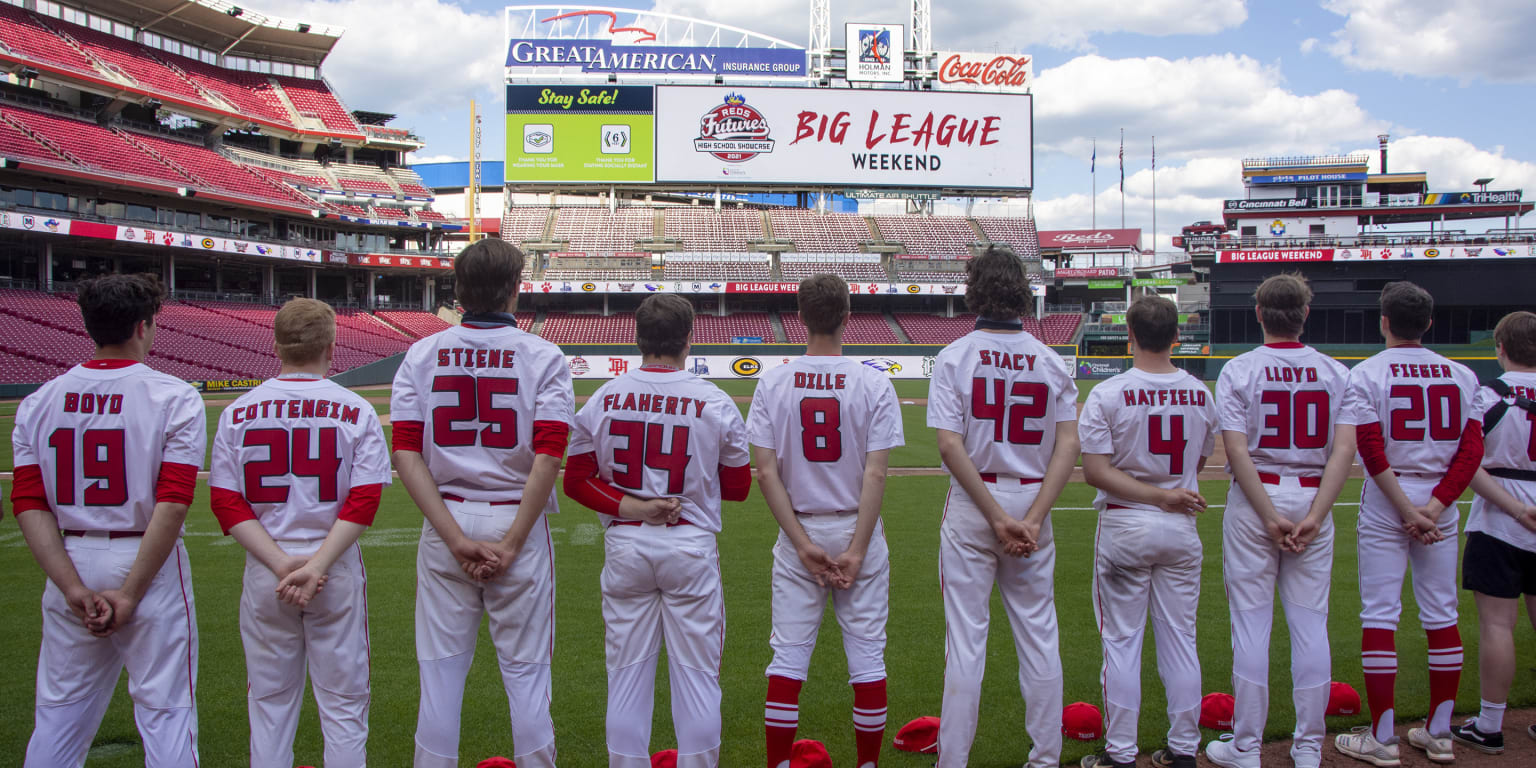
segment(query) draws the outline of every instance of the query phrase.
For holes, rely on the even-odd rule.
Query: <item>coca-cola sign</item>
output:
[[[938,81],[945,90],[969,90],[1016,93],[1028,93],[1033,81],[1032,56],[1023,54],[1012,55],[981,53],[941,52],[936,55]]]

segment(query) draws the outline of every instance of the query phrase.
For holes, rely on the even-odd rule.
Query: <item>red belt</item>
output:
[[[1320,488],[1321,476],[1298,476],[1297,478],[1301,487],[1308,488]],[[1261,482],[1265,484],[1274,485],[1280,484],[1282,479],[1280,475],[1266,472],[1257,472],[1258,476]]]
[[[61,532],[63,536],[83,537],[88,535],[105,533],[109,539],[115,539],[137,537],[143,537],[144,531],[91,531],[75,529],[63,529]]]
[[[644,521],[629,519],[617,519],[609,522],[606,527],[621,526],[641,526],[645,524]],[[680,518],[676,523],[669,523],[664,527],[675,527],[685,525],[694,525],[689,520]]]
[[[999,481],[997,473],[983,472],[979,475],[983,482],[995,484]],[[1021,485],[1037,484],[1042,482],[1042,478],[1016,478]]]
[[[1141,508],[1137,508],[1116,504],[1110,503],[1106,503],[1106,510],[1124,510],[1143,509]]]
[[[440,495],[445,501],[464,502],[470,501],[455,494],[444,493]],[[508,500],[506,501],[498,501],[484,502],[494,506],[507,506],[520,504],[520,500]]]

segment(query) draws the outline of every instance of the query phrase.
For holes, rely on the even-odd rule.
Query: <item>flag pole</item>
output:
[[[1092,228],[1096,229],[1096,136],[1093,140],[1093,147],[1090,164],[1090,168],[1092,184],[1091,205],[1092,203]]]
[[[1155,134],[1151,140],[1151,160],[1152,182],[1152,250],[1155,255],[1157,238],[1156,176],[1155,153]]]
[[[1120,177],[1119,189],[1121,200],[1121,220],[1120,225],[1123,230],[1125,223],[1124,165],[1124,152],[1123,129],[1122,127],[1121,132],[1119,155]]]

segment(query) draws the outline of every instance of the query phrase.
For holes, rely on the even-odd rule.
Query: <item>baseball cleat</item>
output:
[[[1135,768],[1135,762],[1119,762],[1115,760],[1105,752],[1100,752],[1084,756],[1079,763],[1080,768]]]
[[[1398,744],[1382,744],[1371,734],[1369,726],[1358,726],[1349,733],[1336,735],[1335,748],[1341,753],[1359,760],[1370,763],[1381,768],[1394,768],[1401,765]]]
[[[1481,752],[1488,754],[1501,754],[1504,750],[1502,733],[1484,733],[1478,729],[1475,718],[1462,725],[1451,725],[1451,735],[1454,740]]]
[[[1156,768],[1196,768],[1196,758],[1192,755],[1177,755],[1167,748],[1163,748],[1151,753],[1151,764]]]
[[[1221,739],[1209,742],[1204,750],[1208,760],[1223,768],[1261,768],[1260,755],[1257,751],[1244,752],[1237,749],[1230,737],[1225,736]]]
[[[1455,759],[1452,746],[1453,742],[1451,737],[1433,737],[1425,728],[1411,728],[1408,733],[1408,744],[1424,751],[1429,760],[1438,763],[1452,763]]]

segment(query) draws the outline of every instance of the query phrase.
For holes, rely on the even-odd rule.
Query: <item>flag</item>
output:
[[[1119,152],[1120,180],[1119,188],[1122,195],[1124,192],[1124,157],[1123,130]]]
[[[1093,144],[1093,148],[1091,157],[1090,162],[1090,171],[1091,173],[1095,172],[1096,166],[1096,139]]]
[[[1151,146],[1151,168],[1155,171],[1155,138],[1153,136]]]

